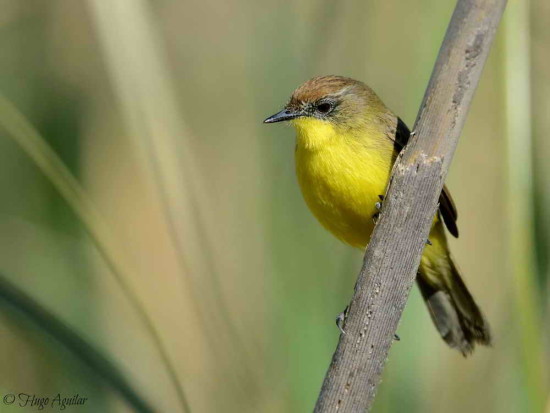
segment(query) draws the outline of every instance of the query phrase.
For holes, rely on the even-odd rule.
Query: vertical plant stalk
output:
[[[547,141],[550,134],[550,83],[547,76],[550,71],[550,27],[547,23],[550,19],[550,3],[545,0],[530,0],[529,23],[530,71],[532,90],[531,88],[532,100],[531,115],[533,131],[532,138],[532,152],[534,164],[534,201],[536,202],[535,223],[537,262],[541,264],[537,269],[538,281],[543,283],[537,286],[537,297],[543,306],[543,318],[540,323],[542,339],[540,343],[546,359],[540,365],[541,369],[549,364],[550,354],[548,347],[550,340],[550,332],[546,327],[550,319],[550,261],[548,256],[548,248],[550,244],[550,191],[550,164],[548,160],[550,156],[550,146]],[[550,413],[550,392],[547,392],[546,413]],[[546,368],[545,386],[548,390],[550,379]]]
[[[243,370],[250,378],[257,374],[257,370],[250,365],[242,349],[246,349],[248,344],[236,331],[228,310],[207,244],[201,208],[209,205],[191,148],[191,132],[181,117],[175,93],[176,89],[163,52],[163,45],[148,2],[143,0],[88,0],[93,19],[125,124],[145,161],[146,169],[158,194],[177,261],[182,280],[192,291],[194,308],[206,335],[206,342],[214,351],[218,351],[216,344],[220,339],[229,338],[232,344],[217,355],[218,363],[225,364],[231,359],[227,354],[233,351],[233,356],[239,359],[239,371],[231,367],[233,374],[240,374]],[[248,385],[243,387],[241,378],[235,382],[244,394],[249,394],[249,387],[255,384],[256,378],[252,378]],[[203,288],[206,279],[209,285]]]
[[[547,372],[542,339],[543,327],[539,317],[541,305],[537,289],[534,235],[534,194],[533,187],[531,90],[530,73],[530,29],[529,18],[530,0],[512,2],[504,23],[505,33],[505,66],[507,169],[508,184],[507,186],[508,262],[512,279],[514,303],[513,313],[519,334],[524,383],[529,402],[528,411],[542,411],[545,405]]]
[[[123,250],[83,190],[78,182],[54,151],[18,110],[0,94],[0,125],[7,131],[9,135],[35,163],[69,205],[76,215],[104,260],[112,275],[138,316],[157,349],[163,365],[176,391],[183,410],[190,411],[189,405],[183,392],[183,388],[176,373],[163,340],[154,323],[146,310],[146,306],[131,286],[131,274],[136,272],[127,265],[125,260],[120,259]]]
[[[344,327],[346,334],[341,335],[315,407],[315,412],[356,412],[370,410],[396,330],[414,280],[448,169],[462,129],[497,27],[507,0],[458,0],[442,45],[413,130],[416,132],[396,162],[381,214],[365,254],[363,266],[359,275]]]

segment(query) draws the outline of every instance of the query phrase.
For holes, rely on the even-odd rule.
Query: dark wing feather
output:
[[[459,234],[457,223],[457,210],[449,191],[445,185],[439,199],[439,211],[447,228],[452,235],[458,238]],[[397,153],[401,151],[408,142],[410,135],[410,131],[404,122],[399,117],[398,119],[394,142],[394,146]]]
[[[441,195],[439,199],[439,210],[443,219],[443,220],[449,231],[454,237],[458,238],[459,234],[457,223],[457,210],[448,188],[444,185]]]

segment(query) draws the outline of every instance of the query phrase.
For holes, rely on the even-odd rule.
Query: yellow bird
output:
[[[379,98],[370,88],[360,81],[338,76],[324,76],[311,79],[296,89],[284,109],[263,121],[267,123],[288,121],[296,128],[296,145],[295,158],[298,181],[307,205],[321,224],[338,238],[351,246],[364,249],[368,243],[374,227],[373,217],[377,214],[376,204],[385,192],[396,156],[408,141],[410,133],[407,127]],[[444,187],[440,199],[440,206],[430,232],[429,243],[424,250],[417,276],[417,282],[435,326],[448,345],[467,355],[473,350],[475,343],[489,345],[491,340],[488,324],[464,283],[448,249],[443,222],[452,235],[458,237],[456,209],[448,190]]]

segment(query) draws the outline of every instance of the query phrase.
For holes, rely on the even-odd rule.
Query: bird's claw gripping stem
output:
[[[373,219],[373,223],[376,224],[380,214],[380,212],[382,208],[382,201],[384,200],[384,196],[382,195],[378,195],[380,201],[375,203],[375,207],[378,212],[375,213],[372,218]]]
[[[346,317],[348,312],[349,306],[345,306],[347,307],[337,316],[336,320],[336,324],[338,328],[342,334],[346,334],[345,330],[343,329],[345,322]]]

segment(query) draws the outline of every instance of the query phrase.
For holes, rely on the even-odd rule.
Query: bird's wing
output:
[[[458,238],[459,234],[457,223],[458,216],[456,207],[448,189],[445,185],[439,199],[439,211],[447,228],[452,235]],[[408,142],[410,135],[410,131],[404,122],[399,117],[398,120],[394,141],[394,145],[396,152],[400,152]]]
[[[457,225],[457,210],[448,188],[444,186],[441,194],[439,200],[439,210],[447,228],[454,237],[458,238],[459,232]]]

